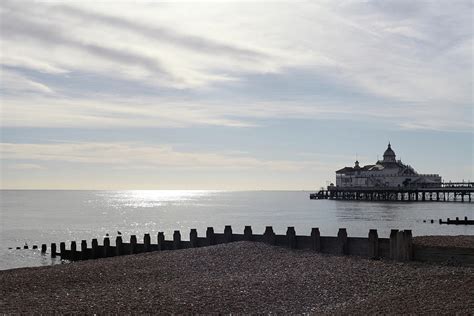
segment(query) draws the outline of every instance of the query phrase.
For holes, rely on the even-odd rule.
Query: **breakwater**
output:
[[[199,237],[196,229],[191,229],[188,240],[183,240],[179,230],[174,231],[172,239],[166,239],[163,231],[157,234],[153,242],[150,234],[145,234],[141,243],[134,234],[128,242],[123,241],[121,236],[115,237],[115,245],[111,245],[110,237],[105,237],[100,245],[97,239],[93,239],[89,245],[85,239],[79,244],[75,241],[71,241],[68,248],[65,242],[59,243],[59,252],[55,243],[51,243],[50,254],[53,258],[60,255],[61,259],[73,261],[103,258],[157,251],[166,251],[209,246],[226,243],[241,241],[263,242],[268,244],[296,249],[305,249],[317,252],[338,255],[350,255],[376,259],[388,259],[401,262],[406,261],[453,262],[461,264],[474,265],[474,248],[456,248],[419,246],[414,244],[411,230],[391,230],[389,238],[380,238],[376,229],[369,230],[368,237],[349,237],[345,228],[340,228],[336,236],[321,236],[318,228],[313,228],[309,235],[297,235],[294,227],[288,227],[285,235],[274,234],[272,226],[267,226],[263,234],[254,234],[250,225],[245,227],[243,234],[234,233],[231,226],[225,226],[223,233],[216,233],[213,227],[208,227],[205,236]],[[43,244],[41,248],[43,254],[47,253],[47,245]]]

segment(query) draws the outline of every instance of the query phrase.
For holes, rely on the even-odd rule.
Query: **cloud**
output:
[[[44,167],[40,165],[36,164],[22,163],[17,163],[9,165],[9,169],[16,170],[39,170],[44,169]]]
[[[227,153],[177,151],[172,146],[164,145],[149,145],[133,143],[60,143],[26,144],[0,143],[0,155],[3,160],[52,162],[75,163],[90,165],[99,164],[121,169],[145,169],[168,168],[193,169],[236,170],[246,170],[261,169],[286,172],[290,172],[306,170],[327,170],[335,167],[331,164],[323,163],[316,160],[264,160],[240,153],[231,152]],[[25,163],[17,163],[16,166],[35,166]]]
[[[319,1],[277,2],[273,3],[233,2],[214,3],[210,6],[197,3],[104,3],[98,2],[58,4],[54,2],[2,1],[2,64],[6,79],[1,91],[8,97],[3,99],[3,121],[7,126],[108,127],[152,126],[169,127],[190,127],[198,125],[213,125],[243,127],[260,126],[262,120],[283,119],[317,119],[321,118],[379,120],[404,129],[466,130],[472,128],[472,4],[468,1],[414,3],[405,1]],[[78,80],[77,74],[94,77],[93,84]],[[31,98],[31,91],[42,95],[54,94],[54,98]]]

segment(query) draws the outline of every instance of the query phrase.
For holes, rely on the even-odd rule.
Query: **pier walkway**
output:
[[[316,193],[310,193],[310,199],[354,200],[369,201],[398,201],[413,202],[420,201],[449,202],[472,202],[472,196],[474,196],[474,182],[461,182],[459,183],[443,183],[438,187],[398,187],[394,188],[384,187],[346,187],[328,186],[327,189],[323,189]]]

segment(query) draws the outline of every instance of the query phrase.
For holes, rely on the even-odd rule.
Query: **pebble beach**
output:
[[[150,253],[70,263],[61,265],[0,271],[0,312],[5,313],[218,313],[261,313],[368,314],[378,313],[445,314],[474,314],[474,268],[417,263],[398,263],[345,256],[335,256],[271,246],[261,243],[237,242],[209,247]],[[432,244],[440,241],[439,237],[424,238],[423,242]],[[473,240],[471,236],[460,240]]]

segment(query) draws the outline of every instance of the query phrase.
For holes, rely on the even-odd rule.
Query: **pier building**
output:
[[[420,174],[412,167],[396,159],[396,155],[389,142],[389,144],[383,155],[383,160],[378,160],[375,164],[371,165],[360,166],[358,160],[353,167],[345,167],[336,171],[336,186],[343,188],[357,187],[372,188],[382,188],[419,187],[417,188],[438,187],[441,185],[442,179],[438,174]]]

